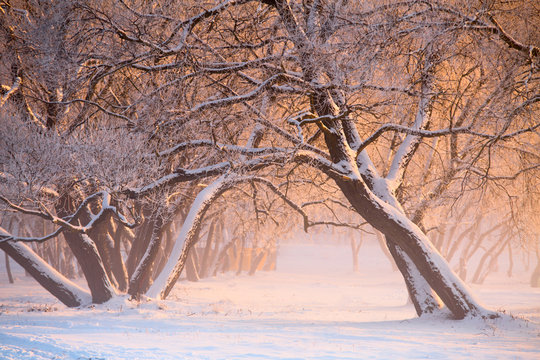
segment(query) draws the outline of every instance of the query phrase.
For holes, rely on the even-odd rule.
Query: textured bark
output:
[[[127,269],[123,260],[121,252],[121,239],[117,237],[113,238],[109,233],[108,235],[109,239],[108,241],[113,243],[114,247],[110,250],[111,268],[112,272],[117,283],[118,289],[123,292],[128,290],[128,278]]]
[[[109,228],[111,218],[109,217],[93,227],[88,233],[88,235],[94,242],[98,250],[99,255],[102,260],[102,262],[108,277],[112,285],[116,288],[118,288],[118,284],[115,279],[112,269],[112,263],[113,263],[111,254],[113,250],[113,247],[110,242]]]
[[[1,242],[0,248],[23,268],[42,286],[65,305],[69,307],[76,307],[82,305],[84,300],[71,289],[69,285],[70,281],[55,270],[36,254],[26,245],[21,243],[7,242]],[[44,267],[48,271],[43,271]],[[82,293],[82,288],[78,290]],[[55,276],[51,276],[54,272]]]
[[[357,179],[334,178],[336,182],[357,212],[376,229],[395,242],[411,260],[420,273],[449,309],[457,320],[469,316],[479,316],[488,315],[486,310],[482,308],[470,294],[466,286],[451,270],[448,264],[437,251],[417,226],[403,217],[395,217],[402,214],[392,214],[382,201],[378,201],[363,182]]]
[[[151,284],[154,265],[160,248],[162,239],[164,235],[163,220],[159,214],[156,214],[151,222],[153,226],[150,242],[141,260],[130,279],[128,293],[136,298],[138,298],[147,291]]]
[[[103,303],[111,299],[116,294],[110,282],[102,260],[95,244],[91,238],[86,235],[82,235],[78,233],[66,232],[64,234],[66,241],[78,262],[87,282],[89,288],[92,295],[92,303]],[[57,216],[64,217],[71,214],[74,210],[74,205],[72,199],[65,195],[57,206]],[[78,221],[77,218],[72,221]]]
[[[433,292],[430,286],[421,275],[411,261],[395,243],[390,239],[387,240],[388,248],[395,262],[405,281],[410,298],[419,317],[425,314],[431,314],[440,311],[442,307],[440,300]]]
[[[141,259],[145,253],[151,238],[154,224],[154,219],[147,214],[147,220],[142,223],[139,227],[136,232],[128,257],[126,264],[128,272],[130,278],[132,277]]]
[[[169,294],[179,277],[185,266],[188,255],[191,248],[197,241],[200,228],[204,217],[207,211],[214,201],[221,196],[224,192],[235,184],[235,181],[228,180],[226,176],[222,176],[204,189],[198,194],[185,220],[172,251],[175,252],[175,256],[170,258],[163,271],[157,278],[155,282],[150,288],[147,293],[150,297],[157,297],[164,300]],[[178,249],[181,249],[179,255],[176,255]]]

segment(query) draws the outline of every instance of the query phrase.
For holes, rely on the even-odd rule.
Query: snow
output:
[[[22,242],[9,242],[14,251],[22,255],[29,260],[29,262],[33,263],[33,267],[42,274],[43,278],[49,279],[55,283],[60,284],[77,298],[80,303],[84,304],[91,303],[91,298],[90,293],[68,279],[51,266],[40,257],[27,245]],[[10,236],[10,234],[0,226],[0,236]],[[3,264],[3,268],[0,272],[1,275],[4,275],[4,279],[7,278],[7,274],[2,274],[1,272],[5,272],[5,265]],[[12,259],[10,264],[16,264]]]
[[[277,272],[257,272],[255,276],[224,274],[195,283],[182,281],[175,286],[168,300],[134,303],[120,297],[101,305],[76,309],[67,308],[50,296],[16,266],[16,284],[8,285],[2,260],[0,266],[0,358],[5,359],[356,359],[360,358],[379,359],[405,358],[462,359],[478,358],[485,359],[536,359],[540,357],[540,290],[528,287],[528,272],[521,271],[512,278],[507,278],[502,268],[500,276],[490,276],[483,286],[473,286],[473,290],[485,305],[515,315],[492,320],[468,320],[456,321],[438,318],[416,318],[413,306],[407,302],[407,295],[398,271],[394,272],[376,243],[365,242],[360,251],[360,271],[353,274],[350,248],[318,242],[280,243]]]
[[[191,239],[187,237],[193,237],[196,227],[200,221],[205,207],[212,201],[222,188],[226,181],[227,175],[223,175],[201,190],[193,202],[180,231],[176,238],[175,243],[168,260],[165,266],[150,288],[147,293],[152,298],[158,297],[170,283],[171,279],[175,277],[174,273],[179,271],[177,269],[179,259],[184,249],[184,244]],[[140,271],[138,266],[136,272]]]

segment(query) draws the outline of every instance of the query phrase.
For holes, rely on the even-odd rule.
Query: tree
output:
[[[134,136],[144,153],[132,156],[149,165],[139,177],[128,171],[111,178],[119,165],[107,166],[96,156],[89,157],[96,163],[80,202],[93,191],[105,189],[124,207],[136,202],[159,204],[173,214],[189,207],[168,261],[147,294],[166,297],[184,267],[190,248],[196,243],[205,215],[220,196],[238,188],[253,195],[253,184],[273,194],[301,216],[305,229],[317,224],[297,189],[332,180],[325,190],[349,212],[350,208],[385,236],[390,251],[404,277],[418,315],[439,310],[439,297],[456,318],[490,315],[475,300],[422,230],[426,212],[449,190],[481,191],[489,178],[505,176],[503,165],[509,143],[514,154],[523,154],[536,141],[538,101],[538,41],[532,31],[518,38],[504,29],[509,20],[526,30],[521,13],[531,13],[532,3],[510,9],[503,3],[477,3],[406,1],[390,5],[316,1],[237,1],[225,1],[215,6],[168,2],[154,8],[143,2],[115,2],[102,7],[85,1],[74,6],[73,14],[81,14],[83,29],[100,35],[75,44],[84,57],[75,63],[83,64],[72,82],[85,85],[68,100],[57,102],[41,96],[38,101],[65,106],[80,105],[76,115],[55,122],[55,130],[63,134],[62,141],[95,136],[90,142],[97,153],[99,136],[113,138]],[[151,211],[152,226],[146,227],[154,245],[140,249],[157,249],[166,222],[152,217],[160,211]],[[195,200],[171,204],[165,199],[176,198],[186,187],[192,189]],[[539,170],[534,155],[516,173],[529,174]],[[423,199],[411,195],[416,188],[425,191]],[[123,158],[110,146],[111,159]],[[89,164],[89,158],[80,157],[80,164]],[[144,292],[145,285],[132,294]],[[11,242],[20,238],[4,237]]]

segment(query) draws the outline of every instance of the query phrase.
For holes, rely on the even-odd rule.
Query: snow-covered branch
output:
[[[240,95],[217,99],[208,101],[201,103],[189,110],[189,113],[193,113],[202,111],[208,108],[218,108],[232,104],[239,103],[253,99],[274,83],[285,76],[284,74],[277,74],[272,76],[264,81],[260,83],[258,87],[247,93]]]
[[[383,125],[362,142],[357,151],[358,154],[375,141],[386,132],[392,131],[402,133],[409,135],[413,135],[425,138],[430,138],[460,134],[465,134],[491,140],[506,140],[520,135],[526,133],[534,131],[540,127],[540,123],[531,126],[511,133],[496,135],[483,133],[472,130],[470,126],[445,129],[431,131],[415,129],[400,125],[394,124],[387,124]]]
[[[178,144],[171,148],[161,151],[156,154],[159,156],[169,156],[190,148],[205,147],[211,147],[216,149],[220,151],[226,152],[237,153],[245,155],[263,155],[268,154],[285,152],[286,148],[268,147],[256,148],[225,144],[220,143],[216,143],[210,140],[203,140],[197,140],[189,141]]]
[[[493,16],[489,12],[485,14],[494,26],[497,31],[496,31],[500,38],[510,47],[526,54],[531,57],[535,57],[540,56],[540,49],[538,46],[530,45],[528,46],[516,40],[502,28]]]
[[[15,204],[5,197],[0,195],[0,199],[9,207],[16,211],[27,215],[36,216],[48,221],[60,227],[51,233],[41,237],[22,237],[11,234],[9,238],[3,237],[0,242],[7,241],[42,242],[54,238],[64,231],[68,231],[83,234],[87,234],[95,225],[101,221],[108,215],[113,215],[124,227],[133,228],[139,224],[136,222],[129,222],[124,215],[119,212],[116,207],[111,205],[111,196],[107,191],[102,191],[93,194],[84,199],[74,213],[67,217],[61,218],[54,215],[47,209],[43,206],[41,211],[24,208]],[[91,214],[91,219],[85,226],[75,225],[71,223],[78,218],[82,211],[86,211],[87,206],[93,201],[101,197],[101,205],[98,214]]]
[[[13,94],[18,90],[21,83],[21,77],[17,77],[11,87],[0,85],[0,92],[3,96],[0,99],[0,110],[6,102],[10,97]]]

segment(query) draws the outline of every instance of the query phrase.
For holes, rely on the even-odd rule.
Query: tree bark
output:
[[[178,279],[185,265],[191,247],[196,243],[199,230],[204,216],[212,203],[228,189],[235,184],[235,180],[229,180],[227,176],[223,175],[212,183],[199,192],[186,217],[180,233],[177,237],[169,259],[163,270],[147,292],[147,296],[163,299],[167,297]]]
[[[153,268],[159,251],[164,233],[162,216],[155,214],[153,219],[151,222],[153,226],[151,237],[149,244],[142,258],[130,279],[128,293],[138,299],[140,295],[145,293],[151,285],[152,281]]]
[[[8,241],[0,242],[0,248],[23,268],[42,286],[65,305],[69,307],[77,307],[89,302],[90,298],[90,294],[73,283],[57,271],[34,252],[30,247],[23,243]],[[7,232],[0,228],[0,235]]]
[[[442,304],[440,300],[420,273],[410,259],[391,239],[387,239],[388,248],[394,259],[398,268],[403,276],[410,298],[415,308],[417,315],[421,316],[425,314],[431,314],[441,310]]]
[[[85,277],[92,296],[92,303],[103,303],[111,299],[116,294],[108,278],[104,265],[94,242],[89,236],[71,232],[65,232],[64,235],[66,241],[77,260]],[[68,196],[64,196],[57,206],[57,212],[58,216],[63,217],[70,215],[74,209],[74,205],[72,199]],[[73,220],[78,222],[78,219]]]
[[[6,271],[9,283],[13,285],[14,281],[11,270],[9,257],[6,251],[5,254],[5,263]]]
[[[356,211],[376,229],[384,234],[387,239],[392,239],[404,252],[411,260],[420,273],[453,314],[456,319],[462,319],[467,316],[482,316],[487,315],[487,311],[473,298],[466,286],[451,270],[448,264],[418,227],[397,210],[392,208],[374,195],[361,179],[350,179],[338,178],[334,176],[334,179]]]
[[[213,256],[212,248],[214,233],[216,226],[217,220],[213,220],[210,225],[207,237],[206,245],[204,249],[200,270],[200,278],[204,278],[208,275],[210,266],[212,263],[212,254]]]

